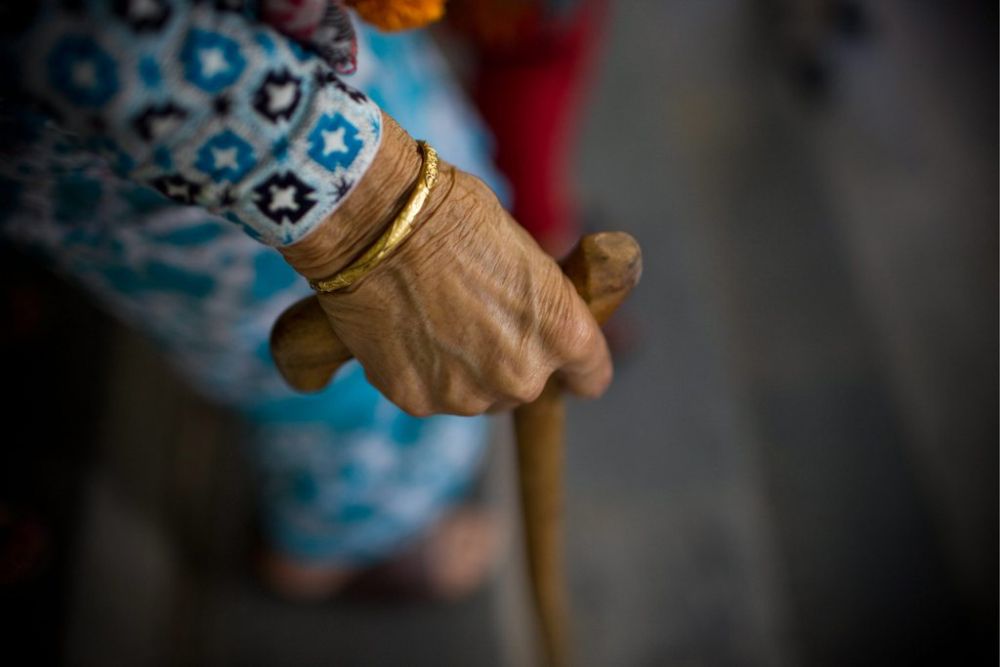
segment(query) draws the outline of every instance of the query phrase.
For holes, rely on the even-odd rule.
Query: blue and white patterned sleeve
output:
[[[67,129],[107,156],[118,173],[153,187],[177,202],[202,206],[238,224],[256,238],[271,245],[287,245],[302,238],[335,210],[371,164],[380,142],[381,112],[372,101],[344,84],[323,60],[239,10],[227,10],[225,2],[188,2],[165,0],[111,0],[104,2],[46,3],[17,42],[20,54],[19,75],[21,89]]]

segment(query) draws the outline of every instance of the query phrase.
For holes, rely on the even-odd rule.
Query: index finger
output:
[[[585,398],[597,398],[606,391],[613,377],[613,367],[606,339],[582,299],[574,295],[577,305],[574,324],[575,330],[569,333],[570,340],[567,359],[562,366],[556,370],[556,375],[570,392]]]

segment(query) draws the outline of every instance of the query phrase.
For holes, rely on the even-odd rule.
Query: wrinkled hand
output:
[[[395,404],[411,414],[421,416],[437,413],[469,415],[511,407],[535,399],[552,373],[558,373],[569,390],[586,397],[600,396],[610,382],[612,368],[605,340],[590,313],[558,266],[502,208],[493,193],[481,181],[442,162],[438,181],[418,220],[416,231],[387,260],[347,290],[318,297],[336,333],[361,363],[370,382]],[[412,140],[387,117],[383,145],[369,173],[324,227],[283,251],[289,262],[309,278],[327,277],[344,266],[384,230],[414,184],[421,160]]]

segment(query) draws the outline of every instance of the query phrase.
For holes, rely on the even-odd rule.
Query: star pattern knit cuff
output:
[[[21,89],[49,116],[90,148],[103,154],[120,174],[152,187],[176,202],[204,207],[241,226],[254,237],[271,245],[287,245],[299,240],[333,212],[367,170],[377,152],[381,134],[381,115],[378,107],[363,94],[346,85],[323,59],[267,26],[251,19],[238,2],[199,3],[164,0],[120,0],[107,2],[43,3],[30,27],[15,44]]]

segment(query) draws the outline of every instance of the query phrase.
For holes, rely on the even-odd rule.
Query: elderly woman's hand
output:
[[[554,261],[503,210],[493,193],[481,181],[442,162],[440,177],[418,219],[416,231],[388,259],[346,291],[319,296],[336,333],[361,363],[371,383],[399,407],[414,415],[441,413],[473,415],[530,401],[540,393],[549,376],[557,371],[571,391],[590,398],[602,394],[610,381],[612,370],[606,343],[594,319]],[[421,160],[412,140],[386,116],[382,146],[374,165],[332,218],[304,240],[282,249],[287,260],[307,278],[326,278],[342,268],[382,233],[414,186]]]

